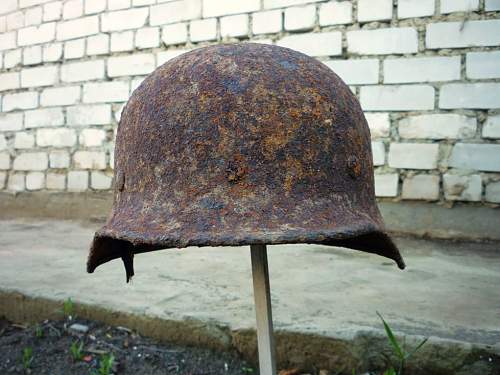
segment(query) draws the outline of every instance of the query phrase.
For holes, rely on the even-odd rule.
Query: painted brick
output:
[[[135,75],[145,75],[151,73],[155,68],[155,59],[153,54],[136,54],[124,56],[110,57],[107,62],[107,73],[109,77],[113,77]]]
[[[459,48],[479,46],[494,46],[500,44],[500,20],[477,20],[479,21],[454,22],[431,23],[426,26],[426,48],[430,49],[447,48]]]
[[[404,83],[423,82],[460,80],[461,60],[460,56],[454,56],[452,57],[425,57],[388,59],[384,60],[384,83]]]
[[[252,18],[252,29],[253,33],[257,35],[259,34],[276,33],[281,31],[282,21],[282,14],[281,10],[273,10],[269,11],[265,11],[261,12],[253,13]]]
[[[447,109],[462,108],[475,108],[479,109],[500,108],[500,83],[456,83],[454,84],[446,84],[441,87],[440,94],[439,107]]]
[[[482,183],[480,175],[466,175],[450,174],[448,173],[443,175],[443,186],[445,198],[446,200],[461,201],[480,201],[482,194]]]
[[[23,12],[16,12],[10,14],[6,16],[6,27],[8,31],[15,30],[16,30],[25,26],[24,23],[24,16]]]
[[[190,23],[190,38],[192,42],[206,41],[211,40],[215,40],[217,37],[217,20],[214,18],[210,19],[196,20]]]
[[[126,30],[131,29],[135,29],[143,27],[146,23],[148,16],[148,8],[136,8],[132,9],[107,13],[101,14],[101,27],[103,32]]]
[[[11,113],[9,114],[0,114],[0,131],[12,131],[21,130],[23,127],[23,113]]]
[[[87,55],[95,55],[108,54],[110,49],[109,44],[109,35],[105,34],[98,34],[98,35],[87,37]]]
[[[129,90],[130,95],[138,88],[143,81],[144,81],[145,77],[138,77],[131,80],[130,88],[130,92]]]
[[[125,31],[123,32],[117,32],[111,34],[111,41],[110,48],[111,52],[129,51],[134,49],[134,31]]]
[[[471,144],[457,143],[453,148],[449,163],[451,167],[466,169],[470,169],[482,171],[500,172],[500,144]]]
[[[450,139],[471,138],[475,136],[476,130],[476,119],[471,117],[455,114],[424,114],[426,115],[410,116],[403,119],[399,122],[399,134],[402,138],[423,139]]]
[[[50,3],[48,3],[43,5],[43,20],[44,22],[55,21],[60,19],[62,14],[62,1],[54,1]]]
[[[466,73],[468,78],[475,79],[500,78],[500,51],[492,51],[490,52],[475,52],[467,53],[466,58]]]
[[[485,3],[485,10],[488,11],[495,11],[500,10],[500,0],[486,0]]]
[[[306,30],[311,29],[314,27],[316,19],[316,5],[306,5],[308,6],[294,7],[286,8],[284,14],[284,22],[285,30],[293,31],[300,30]]]
[[[342,1],[338,2],[330,2],[321,4],[319,10],[319,24],[322,26],[334,25],[339,24],[347,24],[352,22],[352,5],[350,1]]]
[[[392,17],[392,11],[393,7],[392,0],[358,0],[358,22],[365,22],[379,20],[390,20]]]
[[[62,56],[63,48],[61,43],[50,43],[52,44],[47,44],[43,46],[43,48],[42,57],[44,62],[53,62],[61,60]]]
[[[435,169],[437,165],[439,153],[439,144],[408,143],[391,143],[389,153],[388,163],[390,167],[396,168],[415,169]]]
[[[256,11],[260,9],[260,1],[258,0],[234,1],[232,0],[203,0],[203,18],[221,16],[240,13],[246,13]]]
[[[80,133],[79,140],[79,144],[84,146],[86,147],[90,147],[101,146],[104,141],[105,141],[106,137],[106,133],[104,130],[100,129],[85,129]]]
[[[109,82],[95,83],[85,84],[83,90],[83,103],[94,103],[117,102],[123,102],[128,100],[129,90],[129,83],[124,81],[117,81],[113,82]]]
[[[46,108],[42,109],[38,109],[26,111],[24,113],[24,122],[25,128],[35,128],[49,126],[49,127],[56,126],[64,125],[64,116],[63,112],[61,108]]]
[[[103,125],[111,123],[111,106],[108,104],[98,104],[96,105],[83,105],[71,107],[67,107],[67,121],[69,126],[99,125]]]
[[[47,128],[45,129],[38,129],[36,133],[36,142],[38,146],[43,147],[51,146],[56,147],[71,147],[76,145],[76,134],[73,129],[61,128],[55,128],[51,129]]]
[[[235,15],[223,17],[220,20],[221,37],[236,37],[247,36],[249,32],[249,17],[245,13],[241,15]]]
[[[19,88],[20,86],[20,77],[18,72],[11,72],[9,73],[4,73],[0,74],[0,91],[4,91]]]
[[[468,12],[473,11],[478,9],[479,5],[479,0],[440,0],[440,12],[443,14],[455,12]]]
[[[49,164],[50,168],[58,169],[62,169],[67,168],[70,166],[70,156],[68,152],[63,150],[55,150],[50,152],[49,157]]]
[[[485,199],[487,202],[500,203],[500,182],[491,182],[486,186],[485,193]]]
[[[9,175],[8,184],[8,190],[13,191],[24,191],[25,189],[25,177],[24,173],[13,173]]]
[[[44,188],[45,186],[45,174],[41,172],[28,172],[26,176],[26,189],[31,191],[36,190],[40,190]]]
[[[35,139],[33,134],[25,132],[17,132],[15,133],[14,144],[14,148],[17,149],[26,149],[33,148],[35,143]]]
[[[379,80],[379,63],[378,59],[353,59],[349,60],[333,60],[325,62],[326,65],[333,70],[336,74],[340,76],[345,83],[350,85],[363,84],[376,84]]]
[[[80,99],[80,86],[65,86],[67,87],[54,88],[50,88],[43,90],[40,96],[40,102],[41,106],[48,106],[69,105],[77,103]]]
[[[21,63],[22,53],[21,49],[16,49],[14,50],[6,51],[4,55],[4,67],[7,68],[12,68],[20,64]],[[0,50],[1,48],[1,43],[0,45]],[[0,33],[0,37],[1,39],[1,35]]]
[[[388,28],[373,30],[355,30],[346,32],[347,38],[348,52],[355,54],[397,54],[414,53],[418,51],[418,35],[416,29],[408,27],[403,27],[399,28]]]
[[[324,33],[309,33],[286,36],[279,40],[278,39],[277,45],[293,49],[311,56],[327,56],[340,55],[342,52],[342,37],[340,32],[326,32]]]
[[[46,188],[49,190],[64,190],[66,187],[66,176],[65,174],[57,173],[47,173],[46,178]]]
[[[388,113],[365,113],[365,117],[368,123],[370,130],[371,134],[371,138],[375,138],[388,137],[390,134],[390,121]]]
[[[61,70],[61,80],[64,82],[71,82],[86,81],[105,78],[104,68],[104,60],[94,60],[92,61],[88,61],[62,65]]]
[[[159,28],[157,27],[152,27],[148,28],[144,28],[137,30],[135,37],[135,47],[141,49],[158,47],[160,45]]]
[[[57,24],[56,36],[57,40],[66,40],[79,38],[96,34],[99,32],[99,21],[98,16],[88,16],[60,23]]]
[[[322,0],[264,0],[263,4],[265,9],[278,8],[286,7],[296,5],[301,5],[307,3],[311,3],[320,1]]]
[[[153,26],[183,21],[200,18],[202,13],[202,4],[201,0],[179,0],[157,5],[150,7],[150,25]],[[239,2],[231,2],[234,3],[241,3]],[[208,17],[205,14],[204,17]]]
[[[106,156],[104,152],[96,151],[78,151],[74,154],[73,158],[76,168],[83,169],[106,169]]]
[[[63,19],[72,19],[80,17],[83,15],[83,0],[68,0],[64,3],[63,8]]]
[[[90,14],[94,14],[103,12],[106,8],[106,4],[107,2],[103,0],[85,0],[84,12],[86,15]]]
[[[48,158],[47,153],[43,152],[26,152],[19,155],[15,157],[13,164],[13,170],[22,171],[39,171],[47,169],[48,165]]]
[[[134,6],[138,6],[151,5],[156,3],[156,0],[132,0],[132,5]]]
[[[16,48],[16,33],[17,32],[13,31],[12,32],[4,33],[0,33],[0,51]]]
[[[48,22],[50,23],[45,23],[39,26],[32,26],[21,29],[18,32],[18,45],[23,46],[28,45],[45,43],[54,40],[55,36],[56,25],[55,22]]]
[[[3,152],[1,153],[0,154],[0,170],[9,170],[11,166],[10,157],[9,153]]]
[[[87,190],[88,188],[88,184],[89,180],[88,173],[87,171],[70,171],[68,172],[67,181],[67,185],[68,191],[78,192]]]
[[[405,178],[403,182],[402,195],[403,199],[420,200],[437,200],[439,197],[439,176],[429,175],[417,175]]]
[[[6,112],[18,109],[22,110],[27,109],[36,108],[38,105],[38,92],[20,92],[22,93],[8,94],[4,95],[2,105],[2,111]]]
[[[395,173],[390,173],[386,174],[374,174],[375,186],[375,195],[378,197],[394,197],[398,195],[398,187],[399,175]]]
[[[160,66],[172,59],[185,53],[191,51],[188,49],[180,49],[178,50],[173,50],[158,52],[156,56],[157,64],[157,66]]]
[[[19,0],[19,7],[22,8],[30,7],[34,5],[38,5],[46,3],[51,1],[53,0]]]
[[[500,138],[500,115],[492,116],[490,115],[485,122],[483,126],[482,133],[482,137],[485,138]]]
[[[375,141],[377,142],[371,142],[372,153],[373,159],[373,165],[376,166],[384,165],[385,163],[385,147],[384,143],[380,141]]]
[[[85,40],[86,39],[82,38],[81,39],[71,40],[64,43],[64,55],[65,59],[74,59],[83,57],[85,53]]]
[[[162,27],[162,40],[166,45],[181,44],[186,43],[188,38],[187,27],[187,23],[176,23],[178,24],[173,24]]]
[[[91,171],[91,187],[92,189],[101,190],[106,190],[111,188],[112,181],[112,177],[102,172],[93,171],[92,173]]]
[[[57,66],[44,66],[35,68],[23,69],[21,72],[21,87],[33,87],[50,86],[56,84],[58,81],[58,76],[59,72]]]
[[[111,10],[125,9],[130,7],[131,5],[131,1],[129,0],[108,0],[108,9]]]
[[[38,25],[42,23],[42,16],[43,14],[42,7],[41,6],[32,8],[26,10],[25,15],[25,26]]]
[[[361,105],[364,110],[379,111],[398,111],[421,110],[427,110],[434,109],[434,87],[425,85],[408,85],[404,86],[394,85],[379,85],[375,86],[367,86],[361,87],[360,96]]]
[[[5,14],[16,10],[17,8],[17,0],[2,0],[0,3],[0,14]]]

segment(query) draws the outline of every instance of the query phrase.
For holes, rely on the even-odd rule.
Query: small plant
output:
[[[31,367],[33,360],[33,351],[31,347],[27,347],[23,349],[22,356],[22,363],[23,367],[25,370],[29,370]]]
[[[426,338],[417,345],[413,351],[407,352],[405,348],[399,344],[390,327],[383,318],[379,312],[377,314],[382,321],[386,334],[395,354],[398,357],[399,363],[397,372],[394,367],[391,367],[384,372],[384,375],[403,375],[406,362],[409,360],[412,355],[416,352],[427,342],[428,338]]]
[[[99,362],[100,364],[99,368],[97,372],[93,372],[93,374],[102,375],[109,375],[112,373],[112,369],[115,359],[114,355],[112,353],[108,354],[102,354]]]
[[[35,337],[39,339],[43,337],[44,333],[42,327],[40,325],[36,325],[35,328],[35,332],[34,330]]]
[[[78,343],[78,341],[73,341],[70,347],[70,353],[72,358],[75,362],[77,361],[81,361],[83,358],[83,342]]]
[[[74,304],[70,297],[63,302],[63,315],[68,318],[71,319],[74,313]]]

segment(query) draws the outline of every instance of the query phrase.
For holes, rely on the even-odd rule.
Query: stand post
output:
[[[266,245],[251,245],[251,257],[256,315],[260,375],[276,375],[275,349],[273,333],[272,312],[271,304],[269,276]]]

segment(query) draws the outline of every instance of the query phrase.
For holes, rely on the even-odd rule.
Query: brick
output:
[[[75,39],[96,34],[99,32],[99,21],[98,16],[88,16],[60,23],[57,24],[56,36],[57,40],[62,41],[71,39]]]
[[[80,86],[65,86],[67,87],[53,88],[49,88],[42,91],[40,98],[40,102],[41,106],[48,106],[69,105],[77,103],[80,99]]]
[[[12,113],[10,114],[0,114],[0,131],[12,131],[21,130],[23,127],[23,113]]]
[[[42,7],[41,6],[37,7],[31,8],[25,11],[25,26],[38,25],[42,23],[42,14],[43,16]]]
[[[500,10],[500,0],[486,0],[485,3],[485,10],[488,11],[495,11]]]
[[[160,46],[159,27],[151,27],[149,28],[144,28],[137,30],[135,37],[135,47],[140,49],[153,48]]]
[[[358,22],[366,22],[378,20],[390,20],[392,17],[392,11],[393,7],[392,0],[358,0]]]
[[[85,53],[85,40],[86,39],[82,38],[81,39],[71,40],[64,43],[64,58],[67,59],[74,59],[83,57]]]
[[[241,15],[235,15],[223,17],[220,20],[221,37],[243,37],[248,35],[249,31],[249,17],[245,13]]]
[[[307,3],[317,2],[322,0],[264,0],[263,4],[265,9],[278,8],[286,7],[295,5],[299,5]]]
[[[480,175],[461,175],[448,173],[443,175],[443,187],[445,199],[455,201],[480,201],[482,194],[482,183]]]
[[[491,182],[486,186],[485,193],[485,200],[488,202],[496,203],[500,203],[500,182]]]
[[[83,90],[83,102],[88,103],[123,102],[128,100],[129,88],[129,83],[124,81],[116,81],[112,82],[93,83],[85,84]]]
[[[30,7],[30,6],[42,4],[52,1],[53,0],[19,0],[19,7],[22,8]]]
[[[388,59],[384,60],[384,83],[405,83],[424,82],[441,81],[460,80],[461,60],[460,56],[454,56],[452,57],[430,57],[402,58]]]
[[[439,176],[429,175],[417,175],[405,178],[403,182],[402,195],[403,199],[422,200],[437,200],[439,197]]]
[[[399,175],[395,173],[390,173],[386,174],[374,174],[375,188],[375,195],[378,197],[394,197],[398,195],[398,189]]]
[[[441,0],[440,5],[440,12],[443,14],[455,12],[468,12],[476,10],[479,8],[479,0]]]
[[[39,171],[47,169],[48,165],[48,155],[44,152],[28,152],[17,155],[14,160],[13,165],[13,170],[24,171]]]
[[[39,26],[32,26],[21,29],[18,32],[18,45],[22,46],[35,44],[46,43],[54,40],[56,26],[54,21],[49,23],[45,23]]]
[[[472,144],[458,143],[453,147],[449,163],[450,166],[456,168],[477,170],[481,171],[500,172],[500,144]]]
[[[129,0],[108,0],[108,9],[111,10],[125,9],[130,7],[131,5],[131,1]]]
[[[0,91],[4,91],[14,89],[16,89],[20,87],[20,77],[18,72],[12,72],[8,73],[4,73],[0,74]]]
[[[315,24],[316,18],[316,5],[308,5],[306,6],[294,7],[286,8],[284,14],[284,22],[285,30],[291,31],[302,30],[308,30],[313,28]]]
[[[180,49],[178,50],[173,50],[158,52],[156,56],[157,62],[157,66],[163,65],[163,64],[172,59],[190,51],[189,49]]]
[[[60,19],[62,14],[62,2],[60,1],[53,1],[55,2],[48,3],[43,5],[43,21],[46,22],[51,21],[55,21]]]
[[[22,93],[8,94],[4,95],[2,105],[2,111],[6,112],[18,109],[21,110],[35,108],[38,106],[38,92],[20,92]]]
[[[258,0],[234,1],[232,0],[203,0],[203,18],[223,16],[232,14],[245,13],[256,11],[260,9],[260,1]]]
[[[49,164],[50,168],[58,169],[62,169],[69,168],[70,164],[70,156],[68,152],[67,151],[59,150],[55,150],[50,152],[49,157]]]
[[[324,26],[340,24],[347,24],[352,23],[352,5],[350,1],[342,1],[338,2],[330,2],[321,4],[319,10],[319,22],[320,26]]]
[[[211,40],[215,40],[217,37],[217,20],[214,18],[211,19],[195,20],[190,23],[190,38],[192,42],[206,41]]]
[[[269,11],[265,11],[261,12],[253,13],[252,18],[252,30],[255,35],[261,34],[276,33],[281,31],[282,23],[282,14],[281,10],[273,10]]]
[[[122,112],[125,107],[126,103],[123,103],[123,104],[119,106],[113,111],[114,115],[113,116],[116,122],[119,123],[119,120],[120,122]]]
[[[178,24],[173,24],[162,27],[162,33],[161,35],[163,43],[167,45],[179,44],[183,44],[187,42],[188,35],[187,30],[187,23],[176,23]]]
[[[70,171],[68,172],[67,181],[67,185],[68,191],[78,192],[87,190],[88,188],[88,172],[86,171]]]
[[[8,184],[8,190],[13,191],[24,191],[25,189],[25,175],[22,173],[13,173],[9,175]]]
[[[24,21],[24,16],[23,12],[16,12],[10,14],[6,16],[6,27],[8,31],[15,30],[16,30],[25,26]]]
[[[87,38],[87,55],[94,55],[109,54],[109,35],[105,34],[98,34],[100,35],[91,36]]]
[[[351,59],[349,60],[336,60],[326,61],[325,64],[337,74],[345,83],[350,85],[363,84],[376,84],[379,80],[379,59]]]
[[[130,95],[132,94],[134,90],[138,88],[145,78],[146,77],[140,77],[132,79],[130,87]]]
[[[408,18],[419,17],[430,16],[434,15],[435,9],[435,0],[398,0],[398,18],[403,19]]]
[[[105,141],[106,137],[106,133],[104,130],[98,129],[83,129],[79,137],[79,144],[84,146],[86,147],[90,147],[101,146],[104,141]]]
[[[86,15],[99,13],[103,12],[106,8],[106,1],[104,0],[85,0],[84,12]]]
[[[64,190],[66,187],[66,176],[65,174],[57,173],[47,173],[46,178],[46,188],[49,190]]]
[[[63,19],[72,19],[77,18],[83,16],[83,0],[68,0],[64,3],[63,8]]]
[[[485,122],[483,126],[482,133],[482,137],[485,138],[500,138],[500,115],[495,115],[497,116],[490,115]]]
[[[107,32],[112,31],[116,31],[140,28],[144,26],[148,17],[148,8],[135,8],[137,9],[132,9],[113,12],[105,13],[101,15],[102,31]]]
[[[439,144],[408,143],[391,143],[389,152],[388,165],[393,168],[416,169],[436,169],[439,153]]]
[[[101,190],[106,190],[111,188],[112,181],[112,177],[104,173],[95,171],[91,171],[91,187],[92,189]]]
[[[126,31],[124,32],[117,32],[111,34],[111,41],[110,48],[111,52],[129,51],[134,49],[134,31]]]
[[[71,107],[67,107],[67,121],[69,126],[99,125],[103,125],[111,123],[111,106],[108,104],[98,104],[96,105],[83,105]]]
[[[150,25],[154,26],[200,18],[202,11],[202,4],[201,0],[179,0],[153,6],[150,7]],[[241,3],[239,2],[231,2],[234,3]],[[207,18],[207,15],[203,16]]]
[[[475,52],[467,53],[466,58],[466,73],[468,78],[475,79],[500,78],[500,51],[492,51],[490,52]]]
[[[44,188],[45,186],[45,174],[41,172],[28,172],[26,176],[26,189],[31,191],[36,190],[40,190]]]
[[[434,87],[425,85],[408,85],[404,86],[394,85],[379,85],[375,86],[367,86],[361,87],[360,96],[361,105],[364,110],[373,111],[399,111],[422,110],[427,110],[434,109]]]
[[[385,147],[384,143],[380,141],[375,141],[377,142],[371,142],[372,153],[373,159],[373,165],[376,166],[384,165],[385,163]]]
[[[45,108],[43,109],[39,109],[27,111],[24,112],[25,120],[24,119],[25,129],[49,126],[57,126],[64,125],[64,116],[63,112],[61,108]]]
[[[477,20],[479,21],[453,22],[431,23],[426,26],[426,48],[430,49],[449,48],[459,48],[481,46],[495,46],[500,44],[500,20]]]
[[[50,86],[56,84],[58,81],[58,66],[44,66],[35,68],[23,69],[21,72],[21,87],[33,87]]]
[[[388,137],[390,134],[390,121],[388,113],[365,113],[365,117],[368,123],[370,130],[371,134],[371,138],[375,138]]]
[[[15,67],[21,63],[22,53],[21,49],[16,49],[14,50],[6,51],[4,55],[4,66],[6,69]]]
[[[132,5],[134,6],[138,6],[151,5],[156,3],[156,0],[132,0]]]
[[[76,145],[76,134],[73,129],[61,128],[56,128],[52,129],[46,128],[48,129],[38,129],[36,133],[36,142],[38,146],[43,147],[51,146],[56,147],[71,147]]]
[[[369,30],[359,30],[347,31],[347,40],[348,52],[354,54],[377,54],[381,55],[390,54],[397,54],[414,53],[418,52],[418,35],[416,29],[409,27],[402,27],[400,28],[389,28]]]
[[[3,152],[1,153],[0,154],[0,170],[9,170],[11,166],[10,157],[9,153]]]
[[[106,169],[106,156],[104,152],[96,151],[75,151],[73,158],[76,168],[83,169]]]
[[[155,68],[155,60],[153,54],[136,54],[124,56],[110,57],[107,62],[107,73],[109,77],[127,76],[134,75],[145,75],[151,73]]]
[[[399,134],[402,138],[423,139],[462,139],[474,137],[476,132],[476,119],[471,117],[455,114],[424,114],[426,115],[410,116],[402,119],[398,124]]]
[[[442,86],[440,92],[439,107],[447,109],[462,108],[474,108],[479,109],[500,108],[500,83],[457,83],[455,84],[447,84]]]
[[[16,10],[17,8],[17,0],[4,0],[0,1],[0,14],[4,14],[9,13]]]
[[[7,149],[7,141],[5,137],[5,135],[0,133],[0,150],[4,150]]]
[[[277,41],[277,45],[284,47],[290,48],[311,56],[327,56],[340,55],[342,52],[342,37],[340,32],[327,32],[323,33],[311,33],[299,34],[287,36]]]
[[[2,33],[0,35],[0,51],[16,48],[16,33],[17,32],[13,31],[12,32]]]
[[[33,134],[25,132],[17,132],[15,133],[14,144],[14,148],[17,149],[26,149],[33,148],[35,143],[35,139]]]
[[[42,57],[44,62],[53,62],[61,60],[62,56],[63,48],[61,43],[51,43],[43,46],[43,48]]]

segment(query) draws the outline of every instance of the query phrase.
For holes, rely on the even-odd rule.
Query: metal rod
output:
[[[276,375],[275,347],[273,334],[272,311],[270,293],[270,287],[266,245],[251,245],[251,254],[254,294],[256,314],[257,328],[259,363],[260,375]]]

